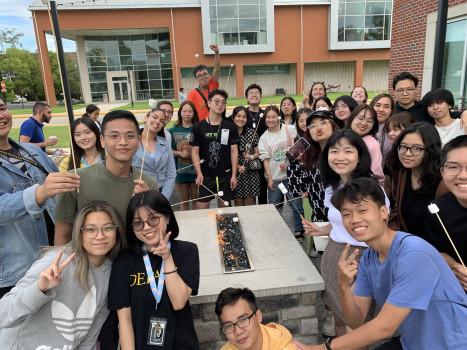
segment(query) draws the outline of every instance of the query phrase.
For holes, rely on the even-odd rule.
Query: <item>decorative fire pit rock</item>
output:
[[[249,271],[253,270],[251,262],[249,258],[248,253],[243,236],[240,224],[237,220],[233,220],[239,216],[236,214],[219,214],[216,216],[218,232],[218,240],[222,265],[223,269],[223,273],[232,273]]]

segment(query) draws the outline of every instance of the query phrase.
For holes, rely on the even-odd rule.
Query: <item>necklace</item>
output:
[[[96,153],[89,163],[88,161],[87,161],[84,155],[83,156],[84,161],[89,165],[91,165],[96,158],[99,154],[99,151],[96,150]]]
[[[222,124],[222,118],[219,124],[218,129],[216,135],[217,136],[214,136],[214,132],[210,120],[208,116],[207,121],[210,127],[212,137],[216,139],[216,143],[217,142],[219,134],[220,129]]]

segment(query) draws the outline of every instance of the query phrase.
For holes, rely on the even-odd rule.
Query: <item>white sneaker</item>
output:
[[[325,320],[321,333],[326,336],[331,337],[332,337],[336,336],[335,325],[334,316],[333,312],[329,310],[325,310]]]
[[[310,257],[315,258],[319,257],[319,255],[318,251],[317,251],[314,249],[313,248],[309,254]]]

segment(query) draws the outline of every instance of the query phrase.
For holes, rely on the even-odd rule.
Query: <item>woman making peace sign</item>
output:
[[[123,224],[116,209],[105,202],[95,201],[84,206],[76,217],[71,243],[59,250],[58,248],[47,248],[43,257],[34,263],[30,269],[14,288],[0,300],[0,343],[2,349],[94,349],[100,329],[108,316],[107,301],[108,283],[113,260],[126,245],[126,240]]]
[[[176,240],[179,230],[170,202],[159,192],[150,190],[136,194],[129,202],[127,213],[127,227],[129,251],[121,255],[116,261],[113,267],[109,287],[109,310],[117,310],[121,349],[154,349],[154,344],[162,349],[199,349],[190,306],[188,300],[191,295],[197,295],[199,280],[199,259],[197,246],[189,242]]]

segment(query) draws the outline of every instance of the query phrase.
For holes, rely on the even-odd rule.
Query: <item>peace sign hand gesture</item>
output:
[[[339,260],[338,266],[339,268],[339,274],[338,279],[340,288],[344,289],[350,287],[353,281],[354,277],[358,271],[358,264],[356,260],[356,257],[360,251],[356,248],[353,253],[346,259],[348,253],[350,248],[350,244],[347,244]]]
[[[164,239],[163,234],[163,227],[161,226],[158,232],[159,238],[159,245],[156,247],[151,248],[151,252],[156,255],[160,256],[164,260],[166,260],[171,257],[171,253],[168,244],[171,233],[172,232],[168,232],[165,237]]]
[[[74,257],[76,253],[74,253],[67,258],[60,266],[59,264],[61,258],[63,254],[63,250],[60,250],[57,256],[52,264],[45,270],[40,273],[39,279],[37,283],[38,289],[45,293],[49,290],[54,288],[61,283],[61,274],[65,267],[71,262]]]

